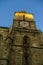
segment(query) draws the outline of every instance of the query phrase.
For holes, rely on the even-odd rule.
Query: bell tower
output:
[[[33,14],[25,12],[26,11],[22,11],[20,12],[15,12],[14,16],[14,20],[15,22],[13,24],[14,27],[24,28],[31,29],[35,29],[36,27],[34,19]]]
[[[36,29],[36,27],[34,19],[33,14],[25,12],[26,11],[22,11],[20,12],[15,12],[14,16],[12,29],[10,35],[13,40],[12,44],[11,42],[10,53],[9,52],[10,56],[9,63],[11,65],[33,65],[30,63],[34,63],[33,59],[32,61],[33,57],[31,53],[33,52],[32,51],[31,46],[34,47],[35,46],[36,48],[39,44],[39,42],[40,34],[41,34],[39,30]],[[32,64],[35,65],[37,64]]]

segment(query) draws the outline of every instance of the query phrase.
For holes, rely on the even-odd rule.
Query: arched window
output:
[[[5,39],[6,43],[10,45],[12,45],[13,41],[14,40],[10,37],[9,37]]]
[[[28,53],[29,41],[30,41],[28,36],[24,36],[23,39],[23,45],[24,45],[23,49],[23,53],[24,65],[28,65]]]
[[[29,41],[30,41],[28,37],[29,36],[24,36],[23,39],[23,43],[24,45],[28,45]]]

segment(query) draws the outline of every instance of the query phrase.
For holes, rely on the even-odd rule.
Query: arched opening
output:
[[[28,36],[24,36],[23,39],[23,45],[28,45],[29,47],[29,43],[30,41]]]
[[[28,53],[29,49],[28,51],[29,46],[30,42],[29,44],[30,41],[28,36],[24,36],[23,39],[23,61],[24,61],[23,65],[29,65],[28,62],[29,62],[28,57],[29,55]]]
[[[7,49],[9,49],[8,53],[10,54],[8,54],[7,65],[10,65],[10,60],[12,55],[11,55],[13,51],[12,47],[13,41],[14,40],[10,37],[7,37],[5,40],[7,47],[8,45]]]

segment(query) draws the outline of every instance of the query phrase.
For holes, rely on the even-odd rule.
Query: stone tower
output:
[[[6,52],[6,54],[5,53],[5,52],[3,53],[5,54],[2,54],[6,56],[4,56],[0,59],[4,59],[0,61],[2,62],[3,61],[2,65],[43,65],[43,46],[42,42],[43,44],[42,39],[42,32],[39,30],[37,30],[34,19],[33,14],[28,13],[24,11],[20,11],[22,12],[15,12],[13,22],[13,24],[11,28],[9,28],[8,35],[7,33],[5,40],[4,38],[3,42],[2,46],[3,46],[4,44],[4,49],[3,47],[1,48],[5,50],[3,51],[7,51]],[[1,65],[1,64],[0,63],[0,65]]]
[[[13,24],[12,29],[13,29],[11,33],[13,40],[14,40],[12,44],[11,45],[11,49],[14,51],[10,52],[11,57],[10,60],[10,64],[13,65],[31,65],[32,60],[31,57],[31,51],[30,46],[32,45],[31,40],[30,40],[33,35],[35,35],[35,33],[33,32],[37,31],[36,28],[33,16],[32,14],[29,14],[23,11],[21,12],[16,12],[14,16]],[[12,60],[12,58],[13,58],[13,59]]]

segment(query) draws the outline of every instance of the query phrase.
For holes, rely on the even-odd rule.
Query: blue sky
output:
[[[37,27],[37,29],[41,30],[43,33],[43,0],[0,0],[0,26],[6,27],[10,27],[11,26],[13,22],[14,14],[15,11],[19,11],[24,10],[29,13],[33,13],[35,22]]]

